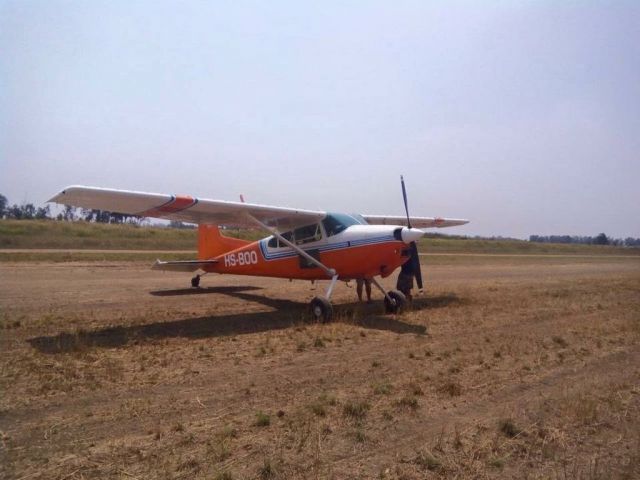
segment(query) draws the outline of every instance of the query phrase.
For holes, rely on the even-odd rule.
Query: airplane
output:
[[[401,176],[401,184],[406,216],[346,214],[246,203],[241,195],[241,202],[201,199],[186,195],[172,195],[82,186],[69,186],[48,201],[61,204],[133,215],[189,222],[198,225],[198,259],[183,261],[156,261],[152,268],[160,271],[201,272],[191,279],[191,286],[198,289],[201,276],[210,273],[244,275],[309,280],[329,280],[329,285],[324,296],[315,296],[310,303],[310,309],[316,320],[329,321],[334,313],[330,300],[337,280],[368,279],[383,293],[386,313],[399,313],[407,303],[405,295],[397,290],[386,291],[376,277],[386,278],[408,261],[419,289],[423,289],[422,276],[416,242],[426,233],[423,228],[441,228],[466,224],[469,220],[432,217],[410,217],[405,184]],[[224,236],[220,226],[259,228],[270,234],[259,241],[250,241]]]

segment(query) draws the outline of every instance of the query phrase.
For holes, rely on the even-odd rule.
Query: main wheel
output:
[[[199,287],[200,279],[200,275],[197,275],[191,279],[191,286],[195,288]]]
[[[333,313],[333,309],[331,304],[326,298],[322,297],[314,297],[310,303],[311,312],[315,319],[324,322],[330,321]]]
[[[388,292],[388,296],[389,297],[385,296],[384,301],[385,305],[385,309],[387,313],[400,313],[405,306],[407,301],[405,295],[401,292],[397,290],[392,290]],[[391,301],[387,298],[390,297]]]

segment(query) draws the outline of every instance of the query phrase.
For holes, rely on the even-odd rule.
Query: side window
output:
[[[319,241],[322,237],[319,223],[307,226],[301,227],[293,231],[296,245]]]
[[[291,242],[293,241],[293,232],[289,231],[290,232],[285,232],[281,234],[282,237],[287,240]],[[286,246],[285,244],[280,243],[280,245],[281,247]]]
[[[287,246],[284,243],[280,242],[278,238],[274,236],[269,240],[269,241],[267,245],[271,248],[276,248],[283,247]],[[292,241],[292,232],[291,231],[287,232],[281,233],[281,236],[285,238],[286,240],[291,241]]]

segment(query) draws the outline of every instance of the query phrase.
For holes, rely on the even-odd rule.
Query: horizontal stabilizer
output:
[[[165,271],[188,272],[193,272],[197,270],[204,270],[206,266],[211,266],[217,264],[218,260],[197,260],[175,261],[165,261],[157,260],[151,269]]]

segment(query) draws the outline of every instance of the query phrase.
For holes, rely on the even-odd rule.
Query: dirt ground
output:
[[[188,275],[153,273],[146,264],[108,263],[5,263],[0,266],[0,477],[20,479],[140,478],[236,479],[247,478],[369,478],[392,479],[451,478],[546,478],[561,479],[640,478],[640,258],[526,260],[485,258],[468,262],[463,258],[426,266],[427,294],[414,300],[413,309],[398,316],[384,315],[379,291],[372,305],[358,305],[354,289],[341,284],[335,290],[336,321],[326,325],[308,321],[307,302],[326,287],[302,282],[223,276],[204,276],[200,290],[187,289]],[[395,278],[383,281],[391,288]]]

